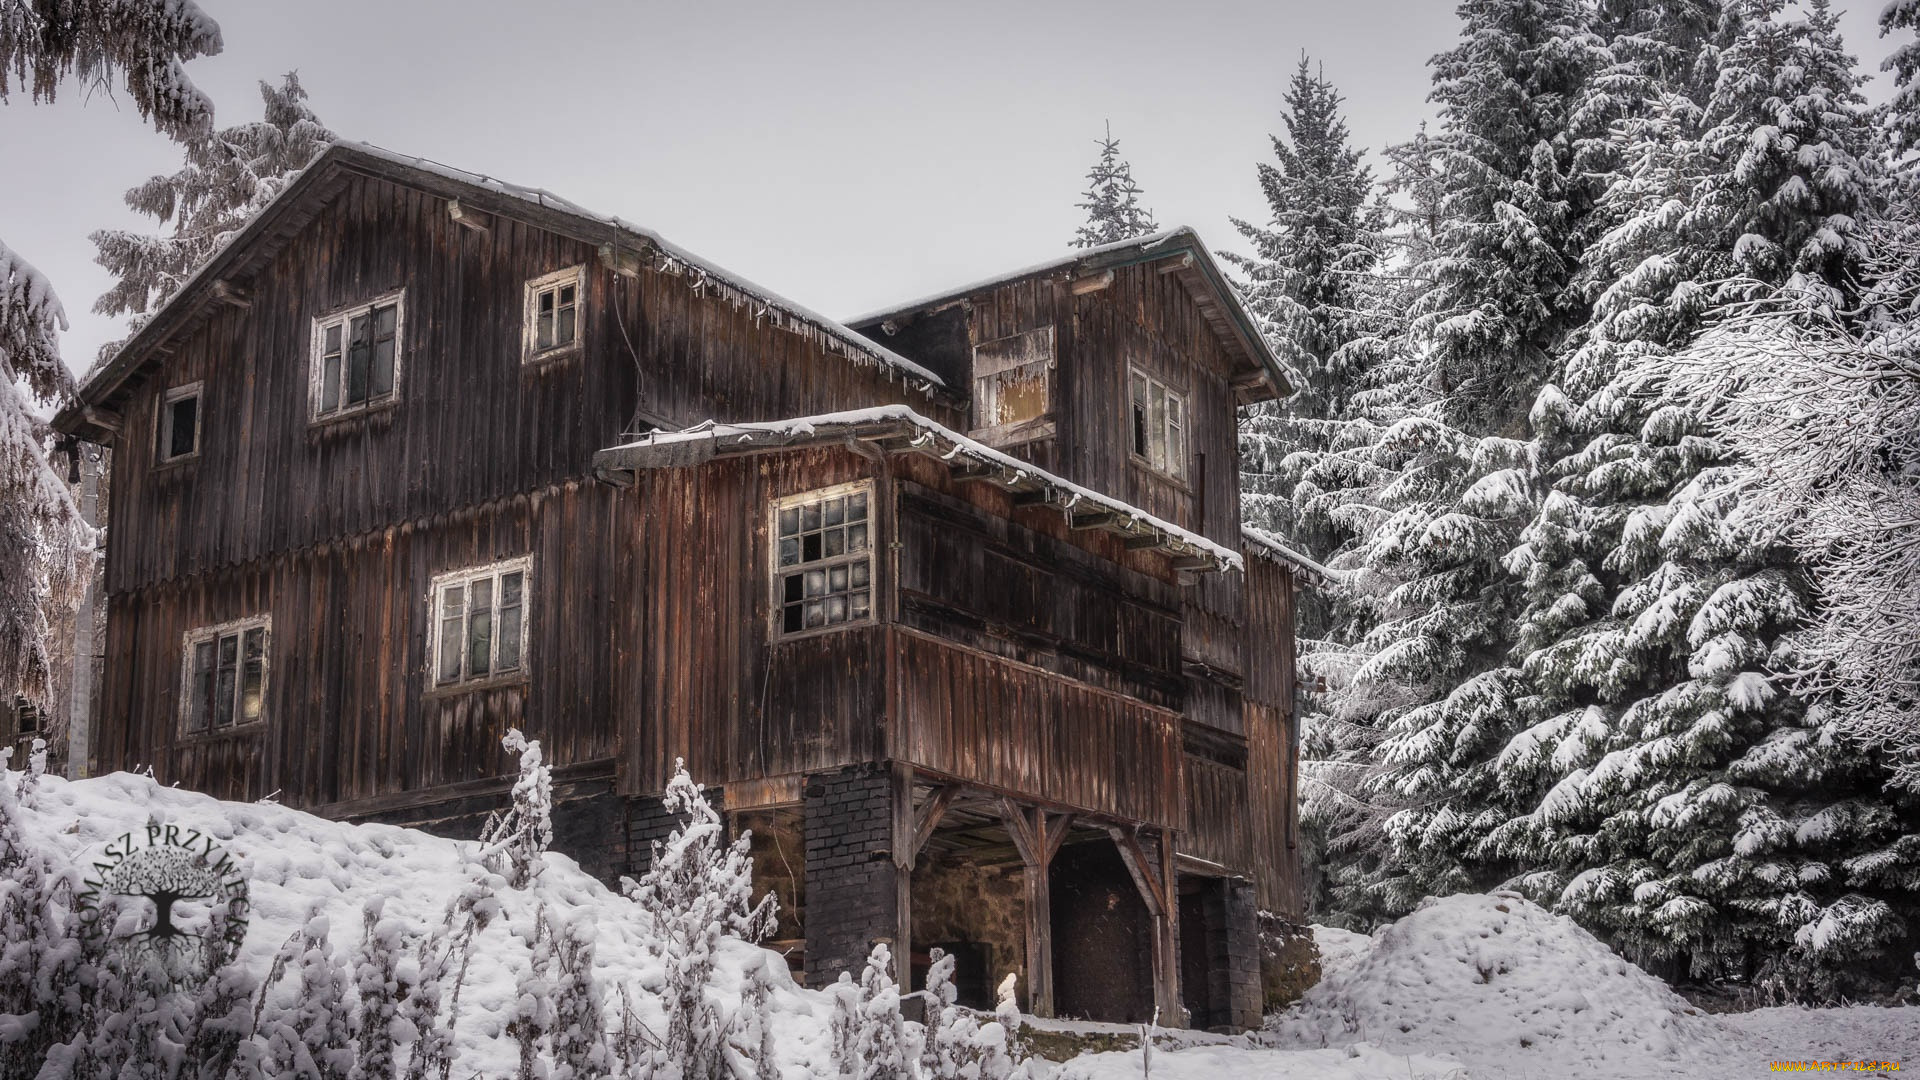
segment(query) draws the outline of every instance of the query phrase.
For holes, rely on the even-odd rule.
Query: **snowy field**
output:
[[[1511,894],[1454,896],[1430,904],[1371,938],[1329,928],[1318,931],[1328,974],[1303,1002],[1252,1035],[1229,1038],[1171,1036],[1152,1055],[1152,1076],[1168,1080],[1427,1078],[1624,1077],[1676,1072],[1693,1077],[1743,1077],[1769,1071],[1770,1061],[1920,1061],[1920,1008],[1770,1009],[1739,1015],[1707,1016],[1566,920]],[[243,954],[264,972],[282,942],[318,912],[330,921],[338,948],[356,944],[364,906],[373,901],[423,930],[439,924],[447,904],[474,872],[474,845],[389,826],[340,824],[274,805],[220,802],[125,773],[74,783],[45,777],[32,806],[19,808],[20,828],[30,843],[78,863],[120,834],[155,822],[200,828],[245,862],[254,908]],[[501,891],[502,915],[485,929],[461,998],[456,1075],[511,1076],[516,1048],[505,1032],[527,928],[541,904],[595,927],[595,974],[612,1002],[627,987],[643,1019],[655,1022],[662,973],[637,934],[632,902],[600,885],[564,856],[548,853],[546,871],[529,888]],[[827,995],[795,986],[778,957],[739,941],[724,944],[718,981],[722,995],[736,995],[744,972],[761,965],[773,976],[772,1025],[784,1080],[834,1076],[828,1045],[832,1005]],[[1140,1051],[1085,1055],[1058,1068],[1033,1061],[1034,1080],[1114,1080],[1142,1075]]]

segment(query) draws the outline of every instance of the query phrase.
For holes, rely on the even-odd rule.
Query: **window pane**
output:
[[[372,319],[365,314],[352,319],[350,326],[346,380],[345,403],[351,405],[365,402],[368,398],[371,360],[371,335]]]
[[[572,288],[568,287],[562,291],[565,298],[563,305],[558,312],[556,332],[556,344],[569,344],[575,340],[577,327],[577,311],[572,299]]]
[[[863,560],[850,565],[850,586],[857,589],[866,586],[870,579],[870,565],[867,561]]]
[[[196,448],[198,396],[184,398],[171,404],[169,408],[169,443],[167,457],[179,457],[193,453]]]
[[[242,719],[250,721],[259,719],[263,715],[264,695],[264,667],[265,629],[258,628],[246,631],[244,639],[240,711]]]
[[[459,615],[464,613],[465,595],[465,584],[453,584],[444,587],[442,591],[441,611],[442,615],[447,616]]]
[[[511,671],[519,669],[522,647],[522,606],[503,606],[499,612],[499,648],[497,669],[501,671]]]
[[[851,526],[846,530],[847,540],[846,550],[850,553],[857,553],[865,551],[868,545],[868,529],[866,525],[861,524]]]
[[[802,537],[802,561],[814,561],[821,558],[821,536],[817,533],[810,533]]]
[[[845,509],[845,500],[841,498],[827,499],[822,504],[823,524],[827,526],[841,525],[844,521]]]
[[[802,610],[799,605],[788,605],[783,608],[782,627],[784,632],[793,632],[803,629]]]
[[[212,697],[215,662],[215,644],[211,640],[195,643],[193,670],[190,676],[190,698],[186,726],[187,732],[203,732],[207,730]]]
[[[320,410],[323,414],[337,410],[340,404],[341,354],[337,352],[331,352],[324,356],[321,377],[321,399]]]
[[[239,639],[237,635],[225,635],[220,638],[218,644],[218,667],[212,707],[212,726],[217,727],[231,726],[234,716],[235,697],[237,689]]]
[[[783,580],[783,600],[787,602],[794,602],[803,599],[803,574],[789,574]]]
[[[809,531],[816,530],[822,527],[822,519],[821,506],[817,503],[803,506],[801,515],[802,521],[802,528]]]
[[[795,539],[790,538],[779,541],[779,547],[778,564],[783,567],[794,565],[799,562],[799,542]]]
[[[847,518],[849,522],[866,520],[868,495],[864,491],[848,497],[847,504]]]
[[[457,681],[461,673],[460,664],[464,645],[463,618],[459,616],[444,617],[440,624],[440,633],[438,667],[438,681],[443,684]]]
[[[519,603],[522,599],[523,583],[523,573],[516,571],[503,574],[500,578],[500,602],[502,606]]]
[[[833,528],[822,532],[824,556],[829,558],[845,554],[845,530],[840,528]]]
[[[824,601],[824,621],[828,624],[835,624],[847,621],[847,605],[845,596],[829,596]]]
[[[848,601],[849,617],[853,619],[866,618],[870,613],[870,593],[863,590],[852,593]]]
[[[539,351],[551,348],[554,344],[554,327],[553,294],[549,292],[539,294],[539,305],[535,320],[535,350]]]
[[[805,596],[810,597],[817,597],[825,594],[827,581],[825,572],[821,570],[810,570],[805,573]]]
[[[1143,401],[1136,399],[1132,407],[1132,453],[1142,456],[1147,456],[1149,446],[1147,432],[1148,424],[1147,409]]]
[[[468,676],[475,677],[488,674],[491,670],[492,626],[492,612],[475,610],[468,618]]]
[[[816,600],[806,602],[803,611],[803,620],[805,628],[815,628],[825,624],[825,615],[823,602]]]
[[[800,512],[798,507],[789,507],[780,511],[778,529],[780,536],[791,536],[799,533]]]

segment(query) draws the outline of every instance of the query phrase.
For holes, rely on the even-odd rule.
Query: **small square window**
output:
[[[576,266],[532,280],[526,286],[523,340],[523,360],[530,361],[557,356],[574,350],[580,343],[585,277],[584,266]]]
[[[1184,480],[1187,474],[1188,426],[1184,395],[1134,368],[1130,373],[1130,429],[1132,454],[1153,469],[1176,479]]]
[[[402,294],[396,293],[365,305],[314,320],[312,386],[312,413],[315,420],[353,413],[393,399],[396,390],[403,323]]]
[[[213,733],[262,722],[265,712],[269,655],[270,617],[260,616],[187,632],[184,638],[181,730],[188,735]]]
[[[530,559],[522,558],[492,565],[455,571],[435,578],[431,595],[434,626],[430,653],[435,685],[444,686],[514,676],[524,670],[526,661],[526,611]]]
[[[157,418],[155,456],[156,463],[166,463],[190,457],[198,453],[200,434],[202,383],[196,382],[168,390],[163,394]]]
[[[787,635],[870,620],[872,611],[871,521],[871,485],[864,482],[782,499],[773,507],[774,555],[773,602],[777,634]]]

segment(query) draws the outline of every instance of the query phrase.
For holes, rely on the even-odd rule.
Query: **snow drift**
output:
[[[1434,900],[1375,935],[1371,949],[1349,964],[1339,965],[1292,1010],[1269,1021],[1269,1038],[1281,1045],[1327,1047],[1367,1042],[1389,1050],[1474,1056],[1535,1054],[1594,1063],[1618,1059],[1667,1058],[1718,1039],[1703,1017],[1662,982],[1623,959],[1564,916],[1555,915],[1512,892],[1458,896]]]

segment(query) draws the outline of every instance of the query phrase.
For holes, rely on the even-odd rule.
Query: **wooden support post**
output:
[[[1028,1011],[1039,1017],[1052,1017],[1054,1013],[1051,930],[1050,864],[1070,828],[1072,815],[1050,815],[1041,808],[1024,808],[1010,799],[1001,798],[1002,819],[1024,864],[1027,915],[1027,971]]]
[[[913,801],[913,768],[906,763],[894,762],[892,769],[891,817],[892,821],[892,856],[895,867],[896,909],[896,935],[893,948],[895,978],[904,993],[911,989],[912,969],[912,912],[911,895],[912,873],[918,851],[915,807]]]
[[[1173,1026],[1185,1023],[1180,1014],[1177,952],[1178,908],[1175,892],[1173,837],[1172,830],[1160,830],[1157,858],[1150,858],[1141,844],[1137,829],[1109,826],[1109,832],[1148,909],[1152,923],[1155,1003],[1163,1025]]]

